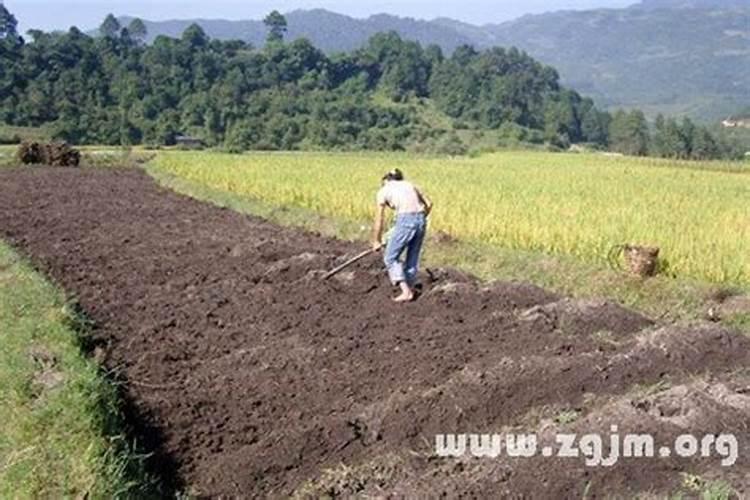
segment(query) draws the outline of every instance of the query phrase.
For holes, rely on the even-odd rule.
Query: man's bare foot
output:
[[[414,296],[413,292],[402,292],[399,296],[394,298],[393,301],[398,303],[407,302],[414,300]]]
[[[408,302],[414,300],[414,292],[407,282],[400,282],[399,286],[401,290],[401,294],[397,297],[393,299],[396,302]]]

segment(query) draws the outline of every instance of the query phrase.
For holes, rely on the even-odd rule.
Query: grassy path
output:
[[[9,246],[0,242],[0,410],[0,498],[104,498],[145,496],[150,483],[141,469],[139,458],[132,453],[130,444],[122,435],[123,426],[115,387],[102,376],[96,364],[82,355],[80,322],[60,292],[29,267]]]

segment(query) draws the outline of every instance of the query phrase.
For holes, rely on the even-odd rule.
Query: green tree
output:
[[[99,29],[99,33],[103,36],[110,39],[115,38],[119,35],[121,28],[120,23],[114,15],[110,13],[106,17]]]
[[[427,96],[431,65],[418,42],[404,41],[396,32],[392,32],[375,34],[369,41],[367,46],[359,54],[361,61],[368,66],[374,77],[378,79],[381,87],[390,97],[396,100],[401,100],[411,93],[418,96]]]
[[[657,116],[654,122],[654,129],[651,142],[651,153],[656,156],[664,157],[668,157],[668,149],[666,133],[666,119],[660,112]]]
[[[444,57],[443,52],[440,46],[435,44],[431,44],[426,47],[424,51],[426,59],[429,61],[431,69],[437,67],[444,61]]]
[[[130,23],[127,28],[130,35],[137,43],[143,43],[147,36],[147,29],[145,25],[141,19],[135,17]]]
[[[120,30],[120,34],[119,36],[122,47],[126,47],[130,48],[137,44],[137,43],[133,38],[128,28],[124,27]]]
[[[194,50],[207,47],[209,39],[204,30],[197,24],[193,23],[182,33],[182,41],[187,45],[190,50]]]
[[[546,106],[545,115],[545,140],[557,147],[568,148],[573,141],[576,134],[576,121],[575,112],[571,102],[565,99],[555,99],[548,102]]]
[[[649,138],[648,124],[642,111],[635,110],[627,113],[619,109],[614,115],[610,124],[610,145],[613,150],[627,155],[642,156],[648,154]]]
[[[265,17],[264,22],[269,31],[267,38],[267,43],[277,43],[282,42],[287,29],[287,21],[285,17],[276,10],[274,10]]]
[[[581,132],[585,141],[591,143],[606,146],[608,143],[608,131],[611,118],[609,114],[598,110],[592,103],[584,112],[581,124]]]
[[[653,140],[653,154],[663,157],[669,158],[686,159],[690,156],[691,143],[692,137],[686,137],[682,127],[673,118],[665,119],[662,117],[657,117],[655,124],[655,130]],[[692,128],[689,133],[692,134]]]
[[[721,155],[720,145],[714,136],[704,127],[696,127],[693,132],[692,145],[690,158],[697,160],[706,160],[719,158]]]
[[[478,56],[478,52],[474,48],[473,46],[467,45],[462,45],[456,48],[452,55],[452,59],[460,66],[465,66],[471,63],[474,58]]]
[[[18,23],[14,15],[0,2],[0,40],[10,40],[14,42],[19,39],[17,28]]]
[[[448,152],[460,152],[472,145],[459,142],[477,133],[454,135],[444,128],[480,129],[485,137],[497,137],[498,144],[541,143],[546,139],[561,146],[581,141],[607,144],[612,134],[611,148],[631,154],[645,154],[648,150],[648,132],[642,112],[619,113],[613,118],[596,108],[593,102],[560,85],[557,72],[516,49],[495,48],[480,52],[470,47],[460,47],[448,58],[435,46],[424,48],[393,33],[379,34],[360,50],[329,57],[303,38],[288,44],[272,42],[260,51],[241,41],[211,40],[197,24],[189,27],[179,40],[160,35],[149,45],[140,44],[143,34],[136,21],[121,29],[114,16],[107,16],[100,37],[95,39],[74,28],[64,33],[29,32],[30,42],[10,44],[0,39],[0,119],[12,125],[33,126],[48,125],[56,136],[80,143],[121,144],[172,144],[179,132],[201,137],[210,145],[221,145],[233,149],[296,149],[305,148],[398,150],[416,145]],[[687,158],[738,157],[747,149],[688,121],[663,120],[654,133],[654,153]],[[274,33],[283,35],[285,23],[273,23]],[[393,105],[390,100],[409,100],[403,105]],[[656,137],[663,139],[664,147],[657,147]],[[447,124],[440,112],[451,117]],[[14,33],[14,25],[3,32]]]
[[[432,73],[429,84],[429,92],[440,109],[453,118],[460,118],[463,123],[475,123],[485,128],[497,128],[510,121],[526,127],[540,129],[545,128],[545,114],[549,114],[549,119],[558,114],[561,118],[569,111],[568,106],[576,107],[581,100],[577,94],[572,93],[562,96],[559,87],[557,74],[516,49],[494,48],[481,53],[468,46],[461,46],[455,50],[451,58],[431,69]],[[579,130],[577,114],[574,109],[566,123],[569,140],[578,140]],[[548,109],[551,101],[562,103],[557,110]],[[550,124],[550,134],[555,135],[556,124]]]
[[[695,125],[689,118],[685,117],[680,125],[680,134],[684,146],[684,150],[680,158],[689,158],[692,156],[693,144],[693,140],[698,130],[698,129]]]

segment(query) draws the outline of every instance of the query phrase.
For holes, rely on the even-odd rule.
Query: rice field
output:
[[[505,152],[473,158],[430,158],[404,154],[262,153],[235,155],[206,152],[163,152],[154,161],[155,169],[216,189],[263,200],[278,205],[296,205],[327,215],[367,222],[372,217],[375,195],[382,174],[397,166],[435,201],[436,208],[430,222],[431,231],[441,231],[464,240],[485,242],[508,248],[572,255],[585,261],[605,262],[611,246],[628,242],[660,246],[666,272],[674,276],[691,277],[716,283],[748,285],[750,281],[750,170],[740,164],[712,162],[701,163],[619,157],[594,154],[560,154],[533,152]]]

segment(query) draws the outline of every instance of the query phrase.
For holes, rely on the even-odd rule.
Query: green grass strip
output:
[[[96,364],[83,355],[81,333],[76,327],[80,322],[60,291],[35,272],[7,245],[0,243],[0,498],[120,498],[148,496],[155,484],[144,473],[142,461],[124,435],[116,387],[102,375]]]

